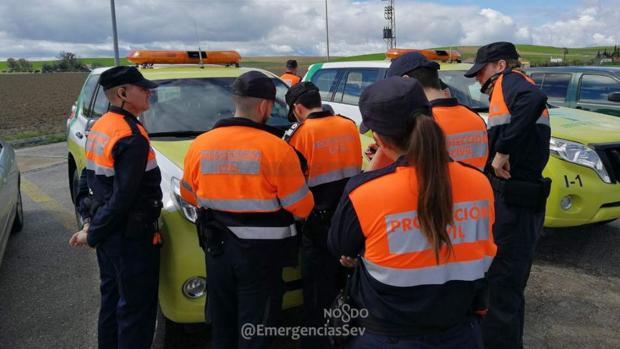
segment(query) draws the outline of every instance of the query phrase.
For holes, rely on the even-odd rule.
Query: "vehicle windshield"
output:
[[[467,106],[477,111],[488,111],[489,102],[488,95],[480,93],[480,85],[474,78],[466,78],[463,71],[444,71],[440,70],[439,73],[441,80],[449,86],[452,96],[458,99],[459,103]]]
[[[157,80],[159,87],[153,91],[150,101],[150,109],[141,116],[141,120],[151,135],[163,134],[173,136],[177,134],[181,136],[185,135],[189,136],[198,134],[211,129],[217,120],[234,116],[231,87],[235,78],[230,77],[222,78],[202,78]],[[288,108],[284,96],[289,88],[282,82],[273,78],[276,87],[277,93],[272,115],[267,124],[281,128],[287,128],[290,124],[287,119]]]

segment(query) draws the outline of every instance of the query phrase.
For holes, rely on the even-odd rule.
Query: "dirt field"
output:
[[[2,107],[0,114],[0,137],[7,138],[12,138],[19,134],[31,134],[32,136],[62,132],[66,126],[66,119],[72,105],[77,98],[82,85],[87,75],[86,73],[56,73],[54,74],[0,74],[0,103]]]

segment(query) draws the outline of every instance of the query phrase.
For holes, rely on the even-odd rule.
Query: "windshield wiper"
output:
[[[185,130],[187,131],[177,131],[157,132],[149,133],[149,137],[196,137],[207,131],[191,131]]]

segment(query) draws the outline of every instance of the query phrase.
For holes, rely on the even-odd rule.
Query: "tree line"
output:
[[[86,72],[90,70],[88,66],[81,61],[74,53],[64,51],[59,53],[55,62],[43,64],[40,71],[44,73],[59,72]],[[7,72],[39,72],[39,70],[34,70],[32,62],[31,62],[23,58],[16,59],[14,58],[7,58]]]

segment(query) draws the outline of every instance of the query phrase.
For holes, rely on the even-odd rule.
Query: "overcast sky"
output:
[[[199,41],[203,50],[236,49],[243,55],[325,55],[325,0],[116,0],[116,7],[121,56],[133,49],[196,49]],[[395,0],[397,46],[421,48],[454,45],[479,45],[499,40],[512,41],[516,43],[574,47],[613,45],[620,41],[620,0],[566,0],[458,1],[454,0],[424,1]],[[0,0],[0,59],[24,57],[32,59],[56,57],[60,51],[71,51],[82,57],[112,57],[113,53],[109,0]],[[385,51],[385,44],[382,37],[384,2],[379,0],[329,0],[330,54],[335,55],[350,55]]]

